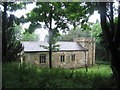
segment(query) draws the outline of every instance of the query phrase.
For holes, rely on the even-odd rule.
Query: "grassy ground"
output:
[[[25,65],[19,66],[18,64],[14,63],[6,63],[4,64],[3,65],[3,87],[6,88],[41,88],[114,88],[115,86],[115,82],[112,77],[112,72],[110,67],[108,66],[110,65],[96,65],[93,67],[88,68],[88,72],[85,71],[85,68],[75,69],[63,69],[59,68],[55,69],[56,68],[50,69],[46,68],[42,69],[38,69],[38,68],[34,66],[30,67]]]

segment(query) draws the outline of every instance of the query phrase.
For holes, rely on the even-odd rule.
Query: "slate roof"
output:
[[[20,42],[22,43],[24,47],[24,51],[27,52],[41,52],[47,51],[49,50],[45,49],[39,45],[49,46],[48,45],[48,43],[46,42],[41,41],[37,42],[26,41],[22,41],[24,42]],[[56,45],[60,45],[59,49],[60,47],[59,51],[85,51],[89,49],[84,48],[82,45],[76,42],[57,42]]]

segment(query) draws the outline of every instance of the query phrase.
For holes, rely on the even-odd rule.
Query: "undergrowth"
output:
[[[112,72],[110,67],[108,66],[110,65],[96,65],[93,67],[88,68],[88,72],[85,71],[85,68],[75,69],[69,69],[55,68],[51,69],[47,68],[41,68],[43,69],[38,68],[35,66],[29,66],[25,64],[21,65],[18,64],[14,62],[10,63],[4,63],[3,66],[3,88],[112,88],[116,87],[114,79],[112,77]]]

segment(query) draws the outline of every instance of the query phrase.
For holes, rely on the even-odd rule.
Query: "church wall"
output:
[[[75,68],[84,67],[86,62],[87,65],[87,57],[85,62],[85,51],[60,51],[58,52],[52,52],[52,67],[56,67],[69,68]],[[31,52],[32,53],[29,52],[24,54],[25,58],[25,62],[30,64],[34,64],[40,67],[49,67],[49,57],[48,52],[33,52],[35,53]],[[45,54],[46,56],[46,62],[44,63],[40,63],[40,56],[41,54]],[[64,62],[61,62],[61,57],[60,59],[61,55],[65,55],[65,59]],[[75,54],[75,60],[73,61],[71,60],[72,56],[70,55],[72,55]],[[86,58],[88,54],[86,50]]]

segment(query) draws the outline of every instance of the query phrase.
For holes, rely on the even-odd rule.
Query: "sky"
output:
[[[26,9],[20,10],[16,10],[18,11],[11,13],[13,14],[19,18],[20,17],[23,15],[24,15],[29,12],[35,7],[35,3],[32,4],[28,5],[27,5]],[[42,28],[41,29],[37,29],[36,28],[35,33],[39,35],[40,41],[43,41],[46,34],[47,36],[48,32],[48,31]],[[95,23],[97,19],[100,21],[100,16],[97,11],[94,11],[93,15],[91,15],[88,21],[91,22]],[[24,29],[25,28],[28,28],[30,23],[25,23],[27,24],[23,24]],[[117,2],[115,2],[115,5],[118,6]],[[70,26],[71,28],[73,27],[71,26]]]

